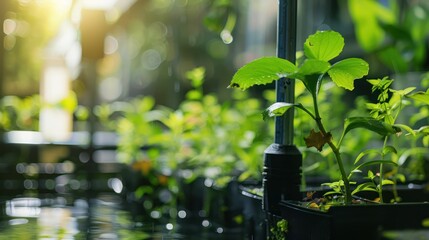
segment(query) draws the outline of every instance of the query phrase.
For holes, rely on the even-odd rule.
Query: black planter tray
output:
[[[280,206],[282,219],[286,220],[288,224],[288,230],[286,234],[286,239],[291,240],[296,239],[303,240],[310,239],[314,240],[335,239],[382,239],[382,231],[391,230],[422,229],[429,227],[429,203],[425,202],[387,204],[359,204],[347,206],[333,206],[326,212],[308,208],[295,201],[281,201]]]

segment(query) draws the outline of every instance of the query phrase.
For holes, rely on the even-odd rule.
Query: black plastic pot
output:
[[[186,210],[190,216],[194,217],[198,217],[201,213],[204,208],[204,201],[206,200],[208,191],[207,187],[204,184],[205,178],[201,177],[197,177],[197,178],[190,182],[188,182],[183,179],[179,179],[180,192],[178,200],[178,207]]]
[[[276,144],[272,144],[265,150],[264,157],[264,164],[262,177],[262,184],[264,195],[262,202],[262,208],[267,212],[273,214],[279,214],[278,203],[282,200],[298,200],[302,199],[302,193],[300,192],[301,176],[302,156],[296,146],[291,146]]]
[[[267,228],[266,223],[267,225],[266,215],[262,208],[262,196],[259,195],[252,191],[252,189],[260,188],[260,186],[254,185],[255,186],[249,185],[241,185],[240,187],[243,198],[243,223],[244,233],[245,239],[253,239],[257,240],[262,239],[266,239],[267,234],[266,232]]]
[[[236,180],[232,180],[225,186],[221,188],[214,186],[206,187],[206,193],[204,205],[203,209],[204,209],[207,215],[207,218],[211,220],[215,224],[222,226],[229,229],[239,229],[241,226],[241,221],[239,220],[242,216],[243,208],[243,197],[240,193],[239,184]]]
[[[235,180],[231,180],[226,186],[218,187],[213,184],[213,180],[202,177],[198,177],[193,182],[180,182],[180,197],[178,201],[178,208],[187,211],[189,217],[209,220],[214,225],[223,227],[229,230],[241,229],[241,220],[243,209],[243,200],[244,196],[242,196],[239,187],[239,183]]]
[[[333,240],[354,239],[382,239],[382,235],[383,231],[390,230],[424,229],[427,221],[429,220],[429,203],[424,202],[418,203],[377,204],[360,204],[345,206],[333,206],[326,212],[307,208],[294,201],[283,201],[279,204],[281,211],[281,217],[287,221],[288,227],[285,237],[289,240],[322,240],[329,239]]]

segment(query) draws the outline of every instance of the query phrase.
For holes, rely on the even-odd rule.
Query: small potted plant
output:
[[[308,37],[304,45],[304,60],[298,65],[284,59],[273,57],[266,57],[255,60],[247,64],[238,70],[231,81],[230,87],[240,88],[244,90],[255,85],[261,85],[270,83],[283,77],[302,81],[313,100],[312,106],[305,106],[299,103],[278,102],[271,105],[264,113],[264,117],[282,116],[285,112],[292,108],[298,108],[310,116],[317,130],[311,130],[305,141],[307,147],[314,147],[321,151],[327,144],[335,158],[341,177],[338,181],[323,184],[330,188],[322,197],[315,200],[312,192],[305,197],[308,201],[304,203],[284,200],[279,203],[281,211],[280,219],[283,232],[288,239],[378,239],[382,230],[393,229],[425,228],[425,219],[429,219],[429,205],[425,203],[404,203],[388,204],[383,200],[384,186],[396,183],[386,175],[387,168],[397,166],[396,160],[388,156],[396,154],[396,148],[389,144],[389,137],[397,135],[403,132],[415,134],[415,131],[403,124],[395,124],[395,116],[389,114],[394,110],[387,102],[389,91],[388,86],[390,82],[387,78],[369,81],[374,85],[374,90],[382,90],[385,94],[380,94],[378,107],[373,109],[372,116],[356,116],[345,119],[342,133],[338,136],[334,136],[327,128],[323,120],[326,113],[319,112],[319,100],[318,95],[324,83],[330,80],[337,86],[349,90],[354,90],[354,81],[363,77],[368,74],[369,66],[365,61],[359,58],[349,58],[333,63],[330,62],[342,52],[344,45],[344,39],[340,34],[334,31],[319,31]],[[367,130],[377,133],[383,137],[383,143],[379,149],[380,157],[370,161],[361,162],[362,157],[376,150],[363,150],[356,159],[354,167],[348,171],[344,166],[344,161],[342,157],[341,144],[351,132],[359,134],[356,129]],[[409,97],[423,102],[428,101],[429,92],[412,93],[413,87],[399,91],[391,91],[394,95],[399,97],[398,105],[402,97]],[[365,200],[358,198],[360,193],[376,192],[377,199]],[[368,172],[359,182],[354,177],[364,171]],[[377,170],[376,174],[368,168]],[[394,106],[400,110],[400,106]],[[276,236],[280,234],[276,230]]]

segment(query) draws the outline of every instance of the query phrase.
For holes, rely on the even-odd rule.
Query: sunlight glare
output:
[[[116,4],[117,0],[83,0],[83,7],[87,9],[97,9],[104,10],[112,8],[115,4]]]

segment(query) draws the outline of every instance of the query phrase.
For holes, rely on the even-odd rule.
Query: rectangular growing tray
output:
[[[286,239],[291,240],[295,239],[304,240],[309,239],[313,240],[336,239],[381,239],[382,232],[388,230],[429,229],[429,203],[425,202],[387,204],[359,204],[347,206],[333,206],[326,212],[321,211],[305,207],[294,201],[281,201],[280,206],[282,219],[286,220],[288,224],[288,230],[286,234]]]

